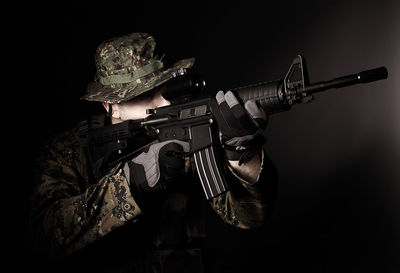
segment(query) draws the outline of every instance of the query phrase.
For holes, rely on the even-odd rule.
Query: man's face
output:
[[[159,89],[155,89],[155,90],[147,92],[136,97],[128,101],[113,105],[113,112],[118,111],[120,121],[133,120],[138,119],[142,119],[148,116],[146,113],[146,109],[152,109],[164,106],[170,105],[169,101],[163,98]]]

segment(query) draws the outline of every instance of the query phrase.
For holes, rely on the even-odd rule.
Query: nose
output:
[[[162,101],[159,107],[163,106],[167,106],[172,104],[171,103],[170,101],[165,99],[161,96],[161,99]]]
[[[154,108],[158,108],[159,107],[171,105],[171,103],[170,101],[165,99],[161,94],[161,92],[157,92],[154,97],[153,100],[154,104],[153,105]]]

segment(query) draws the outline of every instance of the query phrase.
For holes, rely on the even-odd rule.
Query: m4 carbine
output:
[[[186,141],[190,143],[190,149],[189,153],[174,156],[193,156],[197,172],[207,200],[229,190],[224,173],[228,171],[225,162],[219,137],[215,116],[219,112],[214,110],[218,106],[214,96],[201,96],[205,85],[204,81],[194,75],[187,75],[185,70],[176,72],[176,77],[163,86],[162,91],[164,98],[171,101],[171,105],[153,109],[148,109],[149,116],[142,120],[127,121],[116,125],[105,127],[91,133],[92,151],[101,150],[105,147],[112,147],[111,155],[108,159],[101,158],[105,168],[110,167],[123,160],[141,152],[142,146],[133,147],[129,144],[129,140],[143,134],[153,137],[160,141],[175,139]],[[314,98],[312,94],[333,88],[338,88],[359,83],[366,83],[387,78],[388,74],[385,67],[373,69],[327,81],[310,84],[304,59],[301,55],[297,55],[293,61],[285,77],[279,80],[255,84],[237,88],[231,89],[243,104],[249,100],[255,100],[268,115],[289,110],[294,104],[311,102]]]

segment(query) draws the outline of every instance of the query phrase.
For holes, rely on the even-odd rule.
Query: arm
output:
[[[257,174],[257,178],[256,182],[252,183],[241,178],[233,171],[230,180],[230,189],[229,191],[210,200],[211,205],[223,221],[239,228],[246,229],[257,227],[263,225],[270,214],[271,214],[274,202],[276,198],[278,181],[278,174],[275,167],[262,149],[261,155],[262,163],[260,170]]]
[[[78,171],[79,160],[73,147],[67,138],[62,138],[45,147],[46,151],[38,160],[38,180],[32,195],[31,226],[33,233],[33,239],[38,248],[53,254],[71,253],[88,245],[118,227],[137,218],[142,212],[132,197],[126,180],[121,170],[114,170],[105,176],[96,184],[86,186],[82,177]]]
[[[225,155],[227,160],[227,164],[231,172],[229,181],[230,189],[227,193],[218,196],[211,201],[214,208],[224,221],[241,228],[250,228],[262,225],[270,213],[275,198],[277,185],[277,172],[271,161],[267,157],[262,147],[265,141],[263,133],[267,123],[267,116],[255,102],[250,100],[246,102],[244,106],[241,105],[233,93],[229,91],[226,93],[219,91],[216,96],[218,107],[214,111],[221,134],[221,139],[225,149]]]

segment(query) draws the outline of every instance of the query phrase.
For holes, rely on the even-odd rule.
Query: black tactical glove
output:
[[[188,152],[189,150],[189,143],[177,140],[171,140],[151,145],[148,149],[124,165],[124,172],[133,191],[145,193],[158,192],[165,190],[173,186],[176,178],[185,174],[185,160],[181,157],[173,155],[177,153]]]
[[[243,107],[231,91],[225,92],[220,91],[216,94],[216,98],[219,108],[219,109],[213,111],[218,111],[215,115],[220,132],[222,143],[228,160],[237,161],[238,159],[240,165],[250,160],[257,150],[260,149],[265,142],[265,138],[263,135],[263,131],[267,124],[267,116],[261,107],[258,106],[254,100],[250,100],[245,103]]]

